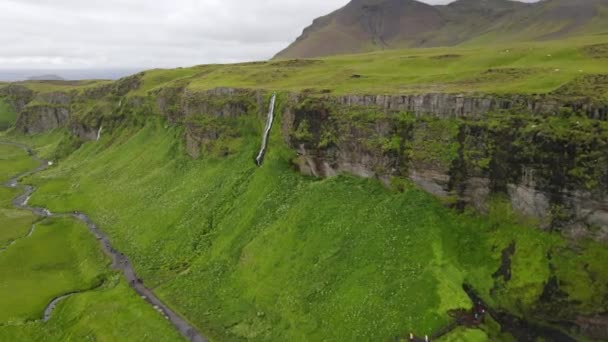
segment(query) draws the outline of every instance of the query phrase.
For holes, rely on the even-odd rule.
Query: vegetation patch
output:
[[[274,66],[283,67],[304,67],[323,63],[323,61],[321,60],[307,59],[291,59],[293,60],[288,60],[272,62],[270,65]]]
[[[119,274],[110,273],[108,260],[89,231],[81,224],[66,218],[47,220],[40,222],[30,212],[12,209],[11,201],[21,190],[1,187],[0,192],[0,249],[7,248],[0,252],[0,308],[0,341],[62,341],[109,340],[148,341],[152,339],[167,341],[179,341],[183,339],[166,320],[133,292]],[[15,146],[0,145],[1,167],[5,175],[13,175],[34,168],[37,164],[23,151]],[[82,290],[86,291],[67,298],[60,302],[49,321],[42,323],[43,311],[52,299],[61,295]],[[31,138],[43,154],[45,150],[45,144],[56,139],[51,135]],[[12,245],[6,246],[6,241],[16,241]],[[25,163],[25,159],[30,161],[29,165]],[[1,183],[7,178],[0,178]]]
[[[442,54],[444,55],[431,56],[430,59],[442,60],[451,59],[457,59],[461,57],[462,57],[462,55],[456,54]]]
[[[6,102],[0,97],[0,131],[3,131],[11,127],[15,124],[17,118],[17,114],[10,104]]]
[[[462,288],[463,281],[472,284],[490,304],[527,317],[541,316],[537,304],[552,271],[566,282],[583,282],[595,291],[594,300],[607,289],[584,274],[567,272],[568,264],[550,264],[546,253],[553,249],[555,258],[567,258],[570,248],[559,236],[532,229],[509,211],[509,204],[499,200],[491,209],[488,217],[452,212],[431,196],[410,185],[395,193],[374,181],[342,176],[316,182],[295,174],[288,161],[295,155],[285,146],[278,130],[273,131],[265,165],[258,169],[251,160],[259,144],[259,129],[239,130],[240,137],[235,153],[224,157],[205,155],[195,161],[185,157],[181,130],[150,122],[144,129],[107,138],[117,142],[111,144],[87,143],[62,161],[58,167],[30,180],[41,186],[32,201],[60,211],[68,208],[86,211],[110,235],[117,247],[130,257],[145,283],[156,288],[159,295],[215,340],[365,339],[380,340],[406,335],[411,331],[419,335],[430,335],[450,322],[449,310],[470,308]],[[501,266],[502,253],[513,241],[518,246],[511,258],[511,279],[496,290],[493,275]],[[357,110],[340,114],[350,119],[353,128],[364,129],[381,114]],[[606,272],[596,268],[608,255],[587,254],[575,263],[593,263],[593,272]],[[564,318],[581,307],[594,305],[586,301],[582,304],[570,304]],[[494,328],[483,330],[491,339],[500,337]],[[455,131],[449,125],[436,129],[451,136]],[[562,290],[581,294],[587,291],[580,287]],[[470,332],[459,330],[453,336],[469,336]]]
[[[588,45],[583,47],[582,50],[587,56],[594,58],[602,58],[600,59],[608,58],[608,44],[596,44],[592,45]]]
[[[553,93],[557,95],[590,98],[604,100],[608,99],[608,74],[598,74],[594,75],[586,75],[577,78],[557,89]]]

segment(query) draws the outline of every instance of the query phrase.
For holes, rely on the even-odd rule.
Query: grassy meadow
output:
[[[497,198],[488,217],[450,211],[436,198],[408,184],[403,192],[389,190],[376,181],[343,176],[320,180],[303,177],[290,168],[293,152],[285,147],[278,130],[273,131],[268,158],[261,169],[253,164],[261,124],[243,117],[235,153],[226,157],[207,155],[195,161],[185,156],[181,130],[153,120],[143,128],[128,128],[84,145],[49,171],[27,179],[40,187],[31,202],[58,211],[76,209],[88,213],[109,235],[116,247],[130,257],[139,275],[165,301],[195,324],[205,335],[216,341],[270,340],[309,341],[387,340],[413,331],[419,335],[431,334],[449,322],[448,310],[472,307],[461,286],[465,282],[472,284],[488,302],[520,315],[530,311],[552,273],[557,272],[571,295],[585,303],[582,310],[591,310],[607,289],[608,274],[603,268],[608,251],[589,242],[585,252],[577,255],[560,236],[531,229],[534,223],[518,219],[503,200]],[[445,341],[505,339],[492,324],[475,331],[457,330]],[[492,277],[501,264],[501,251],[514,242],[518,245],[512,261],[513,278],[508,284]],[[591,282],[589,270],[605,281]],[[545,256],[552,253],[552,267]]]
[[[27,235],[31,226],[37,219],[34,215],[28,212],[14,209],[11,203],[12,199],[20,193],[20,190],[3,187],[0,187],[0,228],[0,250],[6,247],[13,241],[25,235]],[[0,182],[2,184],[12,176],[32,169],[37,166],[37,163],[25,153],[22,149],[12,146],[0,144]]]
[[[142,85],[134,94],[141,95],[158,87],[173,84],[186,84],[191,90],[204,90],[219,87],[265,88],[271,90],[323,92],[338,94],[348,94],[445,93],[535,94],[550,93],[571,82],[577,83],[587,75],[605,74],[607,55],[595,52],[597,46],[605,46],[608,42],[608,34],[572,38],[567,40],[508,44],[494,44],[490,41],[483,44],[471,44],[453,47],[393,50],[306,60],[277,60],[227,65],[207,65],[169,70],[158,69],[145,72]],[[599,96],[605,99],[608,95],[605,89]]]
[[[86,340],[109,341],[159,341],[178,341],[182,339],[165,320],[131,290],[120,276],[109,270],[109,259],[104,255],[95,239],[82,223],[66,218],[61,218],[41,220],[27,211],[12,208],[11,200],[19,194],[20,190],[1,187],[0,192],[0,249],[7,248],[0,252],[0,341],[81,341]],[[4,182],[11,176],[34,168],[38,164],[20,148],[0,144],[0,181]],[[52,299],[65,294],[80,291],[86,291],[68,298],[60,303],[49,322],[42,323],[43,312]],[[27,235],[34,224],[31,236]]]
[[[276,60],[224,65],[202,65],[186,68],[149,70],[143,73],[142,84],[129,95],[142,95],[169,85],[184,85],[192,91],[206,90],[218,87],[257,88],[279,91],[344,94],[389,94],[454,93],[525,94],[545,94],[553,92],[565,85],[585,85],[585,77],[606,74],[608,34],[594,34],[553,41],[497,43],[490,36],[462,45],[451,47],[419,48],[379,51],[354,55],[345,55],[314,59],[290,60]],[[29,81],[17,83],[38,92],[82,92],[108,83],[108,81],[69,81],[65,82],[47,81],[39,82]],[[588,96],[604,99],[608,98],[608,87],[605,83],[583,89]],[[0,117],[12,118],[0,104]]]
[[[19,241],[0,255],[0,273],[3,277],[0,282],[4,295],[0,299],[0,305],[3,309],[0,315],[0,322],[20,322],[36,320],[41,318],[45,307],[55,298],[67,293],[76,292],[97,287],[102,283],[107,262],[101,250],[97,248],[95,240],[90,237],[88,232],[84,226],[74,221],[67,219],[51,219],[36,223],[33,235]]]

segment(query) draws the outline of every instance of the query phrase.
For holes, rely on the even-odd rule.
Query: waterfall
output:
[[[100,140],[103,127],[104,126],[100,126],[100,127],[97,133],[97,137],[96,140],[98,141]]]
[[[272,95],[270,102],[266,124],[262,139],[262,144],[259,153],[256,158],[256,165],[261,166],[263,162],[267,147],[269,137],[271,129],[273,124],[274,118],[274,110],[276,97],[276,93]]]

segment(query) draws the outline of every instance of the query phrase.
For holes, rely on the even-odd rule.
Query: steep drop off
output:
[[[608,104],[602,101],[574,96],[560,96],[556,95],[468,95],[434,94],[403,96],[368,95],[324,96],[289,93],[283,103],[281,132],[288,145],[300,155],[293,161],[302,173],[319,177],[333,176],[345,172],[364,177],[379,178],[389,185],[393,179],[409,179],[422,188],[461,207],[470,206],[483,213],[493,195],[506,195],[514,209],[525,216],[536,218],[544,229],[557,229],[573,237],[589,237],[602,241],[608,240],[608,127]],[[241,134],[234,121],[255,111],[260,118],[264,117],[268,94],[260,90],[223,88],[194,92],[182,85],[162,87],[144,96],[124,96],[139,86],[142,75],[136,75],[109,86],[87,89],[82,94],[46,93],[33,96],[13,85],[13,92],[27,94],[17,122],[17,130],[27,134],[39,133],[63,127],[69,128],[72,136],[63,146],[68,149],[78,147],[83,141],[96,140],[102,125],[111,131],[126,123],[145,122],[148,113],[156,113],[174,124],[184,125],[187,152],[194,158],[207,154],[227,156],[237,152],[233,142],[239,141]]]
[[[455,95],[451,94],[342,96],[282,92],[277,99],[277,127],[271,136],[265,167],[257,168],[254,162],[270,96],[265,90],[226,88],[194,90],[182,79],[145,91],[145,73],[113,83],[69,92],[33,93],[27,99],[11,98],[12,103],[23,103],[14,139],[38,139],[39,134],[23,138],[22,134],[59,129],[66,132],[55,154],[59,166],[32,180],[40,189],[31,203],[60,211],[77,209],[90,215],[129,258],[147,285],[158,289],[159,296],[211,337],[220,340],[263,339],[385,339],[411,331],[430,335],[450,322],[452,310],[469,308],[471,304],[461,284],[470,282],[488,303],[526,319],[559,326],[574,335],[605,337],[607,278],[603,265],[607,259],[605,245],[587,241],[587,237],[606,242],[607,147],[606,105],[599,99],[552,95]],[[491,338],[500,338],[500,334],[490,323],[483,332]],[[330,177],[343,173],[378,179],[387,184],[345,176]],[[55,120],[57,107],[69,111],[64,121]],[[473,208],[489,216],[446,210]],[[315,180],[299,176],[291,168],[296,167],[301,173],[329,179]],[[103,126],[104,135],[99,142],[87,144]],[[417,187],[444,198],[442,202]],[[534,224],[554,233],[531,229]],[[11,94],[29,92],[13,87]]]

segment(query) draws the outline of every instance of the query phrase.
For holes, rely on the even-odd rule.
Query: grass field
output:
[[[31,225],[36,219],[33,214],[26,212],[14,209],[11,203],[12,199],[19,194],[19,190],[6,188],[2,186],[0,188],[0,228],[0,249],[5,247],[14,240],[27,234]],[[12,146],[0,144],[0,182],[2,184],[12,176],[29,170],[37,166],[37,163],[25,153],[22,149]]]
[[[37,322],[32,322],[20,325],[0,325],[0,340],[7,341],[72,341],[76,342],[85,341],[98,341],[107,342],[122,341],[126,342],[135,341],[179,341],[183,340],[164,319],[137,297],[120,276],[114,275],[107,279],[103,286],[98,289],[67,298],[55,311],[51,320],[47,323]]]
[[[49,219],[41,221],[28,212],[14,209],[10,202],[20,191],[16,189],[0,188],[0,250],[13,240],[18,240],[0,253],[0,341],[81,341],[85,340],[112,341],[177,341],[182,339],[165,320],[131,290],[120,276],[109,270],[109,261],[85,226],[71,219]],[[22,150],[13,146],[0,145],[0,168],[3,182],[11,176],[33,168],[38,164]],[[75,295],[61,302],[48,323],[40,322],[45,308],[53,298],[68,293],[92,289],[96,290]],[[34,222],[36,227],[31,236],[26,236]]]
[[[419,334],[429,334],[448,322],[447,310],[471,306],[461,287],[463,282],[471,283],[492,303],[516,313],[526,313],[539,297],[552,271],[546,256],[551,251],[555,268],[571,295],[585,303],[581,310],[593,310],[594,302],[605,295],[608,276],[603,267],[608,251],[593,244],[575,259],[562,237],[530,229],[531,223],[518,220],[501,200],[496,200],[489,217],[453,213],[432,196],[409,185],[404,193],[391,191],[375,181],[342,176],[319,181],[299,176],[288,165],[293,153],[285,147],[277,130],[273,134],[270,153],[262,169],[253,165],[258,127],[244,120],[238,152],[224,159],[209,156],[196,160],[187,159],[183,150],[181,130],[154,123],[88,143],[54,168],[29,180],[41,187],[31,202],[58,210],[77,209],[88,213],[111,237],[115,246],[129,256],[146,284],[215,341],[260,340],[384,340],[413,331]],[[513,259],[513,279],[491,297],[490,290],[497,285],[491,275],[499,268],[501,252],[514,240],[518,247]],[[474,341],[498,335],[489,327],[486,333],[459,331],[447,340],[468,336]],[[584,264],[605,281],[592,282]]]
[[[472,45],[444,48],[394,50],[347,56],[339,56],[313,60],[278,60],[266,62],[225,65],[203,65],[198,67],[169,70],[152,70],[145,73],[143,85],[135,94],[143,94],[158,87],[174,83],[186,83],[190,89],[201,90],[224,87],[265,88],[269,90],[306,91],[319,92],[326,90],[336,94],[364,93],[368,94],[425,93],[445,92],[450,93],[473,92],[502,94],[509,93],[548,93],[585,75],[606,73],[606,57],[588,54],[588,47],[608,43],[608,34],[574,38],[568,40],[526,43]],[[604,92],[601,96],[605,98],[608,94]]]
[[[585,84],[585,76],[606,74],[608,34],[598,34],[553,41],[494,43],[491,37],[460,46],[393,50],[306,60],[276,60],[224,65],[203,65],[187,68],[150,70],[145,72],[141,86],[130,95],[144,95],[159,88],[172,85],[183,85],[194,91],[219,87],[260,88],[277,91],[284,91],[343,94],[392,94],[447,93],[532,94],[543,94],[550,93],[567,84]],[[107,81],[67,82],[30,82],[18,83],[38,92],[79,91],[109,83]],[[584,90],[585,95],[604,99],[608,98],[608,85],[590,85]],[[596,86],[603,89],[599,94]]]
[[[0,282],[4,295],[0,297],[0,305],[3,309],[0,315],[0,322],[21,322],[35,320],[42,318],[42,313],[51,300],[63,294],[90,289],[98,286],[103,282],[105,270],[108,262],[84,226],[68,219],[53,219],[37,223],[33,235],[20,241],[4,252],[0,257],[0,273],[3,277]]]

